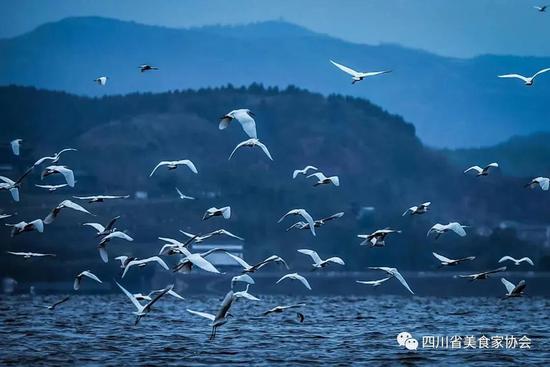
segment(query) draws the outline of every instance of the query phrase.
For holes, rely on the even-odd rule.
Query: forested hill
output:
[[[42,217],[61,200],[80,194],[132,194],[132,199],[101,204],[83,204],[97,216],[94,220],[105,224],[113,215],[122,215],[119,227],[128,230],[136,240],[132,247],[134,255],[152,255],[160,246],[157,236],[179,237],[178,228],[198,233],[223,227],[246,238],[246,256],[255,259],[276,253],[295,259],[297,246],[313,246],[322,254],[343,256],[351,269],[362,269],[370,265],[391,265],[420,270],[433,263],[431,241],[426,239],[426,230],[436,222],[458,221],[472,226],[469,237],[463,239],[450,236],[440,242],[460,255],[470,252],[481,256],[481,261],[491,267],[502,251],[517,249],[519,242],[510,233],[481,239],[475,234],[480,227],[496,228],[502,219],[533,223],[547,223],[550,219],[547,194],[523,189],[524,180],[505,177],[498,173],[482,178],[466,177],[440,152],[424,147],[416,136],[414,126],[365,100],[334,95],[327,97],[292,87],[282,90],[253,85],[247,88],[226,87],[213,89],[92,98],[15,86],[0,88],[0,109],[3,115],[0,139],[4,142],[0,174],[14,178],[38,158],[69,146],[79,150],[65,154],[61,162],[75,170],[77,184],[74,190],[65,188],[51,194],[32,187],[40,179],[37,171],[23,185],[20,204],[13,203],[5,191],[0,197],[0,207],[9,212],[18,211],[18,221]],[[92,218],[76,213],[66,212],[42,234],[31,233],[3,242],[6,249],[62,251],[74,260],[72,267],[93,265],[99,259],[93,234],[82,228],[68,230]],[[219,117],[234,108],[250,108],[256,115],[258,136],[268,147],[274,159],[270,162],[259,149],[241,148],[229,162],[228,156],[236,145],[247,138],[238,123],[232,123],[227,130],[218,130]],[[316,239],[306,232],[284,232],[292,220],[277,225],[278,218],[290,209],[305,207],[316,219],[344,210],[345,216],[321,228]],[[391,239],[384,251],[360,247],[356,235],[389,226],[402,229],[404,234]],[[302,176],[292,181],[292,170],[313,164],[327,175],[339,175],[341,186],[312,187],[313,181]],[[196,176],[183,167],[173,171],[161,170],[149,179],[149,173],[160,160],[191,159],[200,171]],[[200,221],[205,208],[225,205],[232,206],[233,215],[230,220]],[[432,201],[432,210],[426,215],[412,218],[400,216],[407,207],[426,201]],[[17,137],[24,140],[20,159],[11,155],[7,142]],[[177,198],[175,186],[198,200],[182,201]],[[149,198],[141,201],[133,196],[137,191],[146,192]],[[126,245],[112,246],[114,257]],[[481,249],[482,243],[494,245],[493,250]],[[44,182],[57,183],[61,178],[49,177]],[[5,262],[6,271],[14,268]],[[365,212],[364,207],[376,208]]]

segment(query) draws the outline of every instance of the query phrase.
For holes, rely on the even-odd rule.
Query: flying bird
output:
[[[116,216],[108,223],[106,227],[98,223],[85,223],[81,224],[84,226],[88,226],[93,228],[97,231],[96,236],[96,237],[105,236],[110,234],[116,231],[114,227],[115,222],[120,218],[120,216]]]
[[[51,224],[59,214],[62,209],[65,208],[74,209],[72,210],[83,212],[92,215],[91,213],[81,206],[69,200],[64,200],[53,209],[52,210],[48,216],[43,220],[44,224]]]
[[[548,190],[550,186],[550,179],[545,177],[536,177],[527,184],[525,185],[526,189],[527,187],[533,189],[537,187],[538,186],[544,191],[548,191]]]
[[[361,81],[365,78],[379,75],[391,72],[391,70],[380,71],[372,72],[359,72],[352,69],[348,67],[335,62],[331,60],[329,60],[331,63],[341,70],[348,74],[352,76],[352,84],[356,84],[354,83]]]
[[[138,259],[134,260],[128,262],[125,267],[123,273],[121,277],[124,278],[124,277],[127,272],[132,266],[136,265],[140,267],[146,266],[148,263],[155,262],[157,263],[166,270],[170,270],[169,269],[168,265],[159,257],[157,256],[153,256],[148,258],[137,260]]]
[[[504,256],[497,262],[501,263],[507,261],[512,261],[514,262],[516,266],[518,266],[523,262],[525,262],[531,265],[532,266],[534,266],[534,264],[532,260],[528,257],[524,257],[519,259],[516,259],[510,256]]]
[[[381,247],[385,246],[385,237],[390,234],[395,233],[401,233],[401,230],[396,230],[388,228],[377,230],[370,234],[366,235],[362,234],[356,236],[364,240],[359,245],[362,246],[370,244],[370,247]]]
[[[177,168],[179,166],[184,165],[188,167],[193,173],[198,174],[198,171],[196,167],[192,161],[185,159],[186,160],[168,161],[162,161],[157,164],[150,174],[149,178],[150,177],[154,174],[157,169],[162,166],[166,166],[168,170],[173,170]]]
[[[219,216],[223,216],[224,219],[229,219],[231,215],[231,209],[229,205],[225,207],[220,208],[212,207],[208,209],[207,209],[203,216],[202,220],[206,220],[212,217]]]
[[[254,296],[248,292],[248,291],[250,284],[247,284],[246,287],[247,288],[243,291],[235,292],[234,295],[235,300],[239,298],[243,298],[254,301],[260,301],[260,299]]]
[[[488,176],[490,168],[497,168],[499,167],[498,163],[494,162],[493,162],[482,168],[481,167],[476,165],[471,167],[470,167],[464,171],[464,175],[465,174],[469,172],[474,172],[476,173],[476,177],[487,176]]]
[[[249,275],[245,273],[237,276],[234,276],[231,281],[231,289],[233,289],[234,285],[234,283],[239,282],[241,282],[249,284],[255,284],[255,282],[253,278]]]
[[[180,189],[176,187],[176,190],[180,198],[180,199],[184,200],[185,199],[191,200],[195,200],[195,198],[190,196],[185,195],[179,190]]]
[[[78,274],[75,278],[73,286],[74,290],[79,290],[80,288],[83,277],[87,277],[100,283],[102,283],[102,281],[95,275],[88,270],[87,270]]]
[[[52,311],[55,310],[56,307],[63,303],[64,303],[70,299],[70,297],[68,296],[58,301],[51,305],[45,307],[47,308],[47,309]]]
[[[121,264],[120,268],[125,269],[129,262],[130,262],[138,259],[135,257],[134,257],[122,255],[114,258],[116,259],[114,260],[118,260],[122,263]]]
[[[339,176],[333,176],[327,177],[321,172],[317,172],[307,176],[308,178],[311,177],[316,177],[318,181],[312,186],[318,186],[324,184],[332,184],[337,187],[340,186]]]
[[[123,232],[116,230],[114,230],[114,231],[104,236],[99,243],[97,247],[100,256],[103,261],[103,262],[108,263],[108,254],[106,248],[107,244],[109,243],[111,239],[116,238],[124,239],[125,240],[131,242],[133,241],[133,238],[129,236]]]
[[[101,76],[95,79],[94,80],[98,85],[105,86],[109,78],[106,76]]]
[[[317,228],[321,227],[329,221],[340,218],[344,215],[344,212],[340,212],[332,215],[328,217],[322,218],[314,221],[314,227]],[[309,223],[301,221],[298,222],[294,224],[285,230],[288,231],[291,229],[296,228],[300,230],[307,229],[309,229]]]
[[[61,188],[68,186],[67,184],[51,185],[41,185],[35,184],[36,187],[45,189],[49,191],[49,192],[53,192]]]
[[[228,159],[229,161],[237,150],[242,147],[250,147],[252,148],[256,146],[260,147],[270,160],[274,160],[273,159],[267,147],[256,138],[251,138],[240,143],[236,146],[230,155]]]
[[[22,180],[32,171],[32,167],[27,169],[24,174],[15,181],[14,181],[9,178],[4,176],[0,176],[0,187],[0,191],[5,190],[10,192],[12,198],[15,202],[19,202],[20,198],[19,192],[19,188],[21,187]]]
[[[490,274],[506,271],[507,267],[505,266],[506,267],[501,267],[496,269],[483,272],[474,274],[464,275],[458,275],[458,277],[465,278],[470,278],[470,281],[488,279]]]
[[[189,313],[206,318],[212,321],[211,325],[212,327],[212,331],[209,339],[211,340],[215,338],[216,334],[218,328],[226,323],[230,315],[229,311],[235,299],[233,291],[229,291],[224,298],[222,302],[221,306],[216,315],[211,314],[203,312],[195,311],[188,309],[187,310]]]
[[[143,64],[139,66],[140,72],[143,72],[155,70],[159,70],[159,68],[157,67],[146,64]]]
[[[81,200],[87,200],[89,204],[90,203],[94,203],[103,202],[106,200],[122,199],[126,199],[130,197],[130,195],[96,195],[94,196],[73,196],[73,198]]]
[[[28,223],[24,221],[14,224],[10,224],[6,223],[5,225],[13,228],[12,229],[10,236],[13,237],[24,232],[29,232],[35,230],[41,233],[44,231],[44,223],[41,219],[37,219]]]
[[[365,281],[356,281],[356,283],[364,284],[366,285],[370,285],[373,287],[379,287],[383,283],[388,280],[392,278],[392,276],[391,276],[377,280]]]
[[[311,232],[314,236],[316,236],[315,229],[315,224],[312,217],[311,216],[305,209],[292,209],[289,211],[278,220],[278,223],[282,222],[287,216],[292,215],[299,215],[303,217],[309,225],[309,228]]]
[[[286,262],[280,257],[276,255],[270,256],[264,260],[254,265],[249,264],[243,259],[239,257],[228,252],[225,253],[233,259],[243,267],[243,273],[252,273],[258,270],[264,266],[268,264],[273,262],[282,264],[286,267],[287,271],[289,268]]]
[[[286,279],[297,280],[301,282],[307,289],[311,290],[311,287],[309,283],[306,278],[302,276],[297,273],[289,273],[280,278],[275,284],[277,284],[281,282],[282,280]]]
[[[548,5],[543,5],[539,6],[534,6],[534,9],[538,10],[540,12],[546,12],[547,6]]]
[[[139,301],[152,301],[154,295],[160,293],[164,291],[164,289],[159,289],[161,290],[154,290],[150,292],[146,295],[140,294],[142,293],[133,294],[134,297]],[[174,296],[173,297],[181,300],[185,300],[184,297],[183,297],[174,291],[173,290],[169,290],[165,293],[168,295]]]
[[[546,68],[539,71],[532,76],[531,77],[527,77],[517,74],[512,74],[500,75],[497,77],[502,78],[513,78],[522,80],[526,86],[530,86],[534,84],[534,80],[537,76],[547,72],[550,71],[550,68]]]
[[[248,109],[238,109],[229,112],[220,119],[219,128],[221,130],[226,129],[233,120],[237,120],[241,125],[246,134],[251,138],[257,139],[256,126],[255,121],[253,117],[256,116]]]
[[[441,262],[441,266],[453,266],[465,261],[470,261],[475,259],[477,257],[473,256],[470,256],[462,258],[456,259],[451,259],[439,254],[432,252],[433,256]]]
[[[318,169],[319,168],[309,165],[304,168],[300,170],[301,169],[298,169],[294,170],[292,177],[294,180],[299,174],[303,175],[307,175],[310,170],[317,171]]]
[[[326,266],[330,263],[333,263],[341,265],[345,265],[344,261],[339,257],[332,257],[325,259],[327,260],[322,260],[316,251],[311,250],[307,249],[298,249],[297,252],[307,255],[311,257],[314,263],[313,264],[314,269],[320,269]]]
[[[414,293],[409,286],[406,281],[396,268],[386,267],[369,267],[369,269],[376,270],[380,270],[385,272],[389,275],[398,279],[401,284],[412,294],[414,294]]]
[[[166,288],[157,293],[155,297],[150,301],[147,304],[143,305],[136,299],[136,297],[128,291],[117,282],[115,281],[117,285],[130,300],[137,310],[134,314],[136,317],[134,325],[137,325],[141,319],[143,317],[148,314],[151,310],[152,306],[161,298],[171,290],[173,289],[173,285],[170,285]]]
[[[428,236],[433,233],[435,233],[435,239],[437,239],[443,234],[451,231],[462,237],[466,237],[466,231],[463,229],[468,227],[457,222],[451,222],[445,225],[437,223],[431,227],[427,233],[427,237]]]
[[[69,187],[73,187],[75,186],[75,182],[74,175],[73,171],[65,166],[47,166],[42,172],[41,176],[41,180],[43,180],[45,176],[46,177],[57,173],[63,175],[64,178]]]
[[[20,154],[20,149],[21,143],[24,141],[21,139],[15,139],[10,142],[10,144],[12,152],[15,156],[19,156]]]
[[[418,215],[426,213],[428,210],[429,205],[430,207],[431,202],[427,202],[414,206],[413,206],[409,208],[404,212],[402,216],[404,216],[408,214],[413,215]]]
[[[307,304],[301,303],[299,304],[290,305],[282,306],[277,306],[269,310],[264,312],[262,315],[265,316],[269,315],[273,313],[281,313],[288,309],[299,308],[303,307]]]
[[[517,285],[515,285],[504,278],[501,278],[501,281],[505,287],[507,291],[507,294],[505,294],[504,298],[516,297],[520,297],[523,296],[523,290],[525,289],[526,285],[526,284],[525,280],[521,280]]]
[[[174,268],[174,272],[180,272],[187,273],[191,272],[193,265],[194,265],[208,272],[216,273],[220,273],[220,271],[214,267],[212,263],[204,258],[214,252],[226,251],[220,248],[215,248],[207,251],[203,253],[192,253],[184,247],[178,249],[185,257],[181,259],[178,263]]]
[[[17,256],[23,256],[25,260],[26,259],[30,259],[32,257],[54,257],[57,255],[53,254],[36,253],[30,252],[17,252],[5,251],[9,254],[11,254]]]
[[[65,152],[72,151],[77,151],[77,149],[71,148],[65,148],[51,156],[46,156],[39,159],[34,163],[34,166],[37,166],[48,160],[49,160],[51,164],[53,164],[57,163],[60,159],[61,155]]]
[[[194,242],[196,243],[200,243],[209,238],[214,236],[218,236],[225,235],[229,237],[244,241],[244,238],[235,235],[228,231],[224,229],[220,229],[211,232],[204,235],[194,235],[190,233],[180,230],[178,231],[190,238],[194,238]]]

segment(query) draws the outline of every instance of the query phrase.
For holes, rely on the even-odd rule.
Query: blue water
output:
[[[72,365],[87,366],[110,365],[223,365],[364,365],[375,366],[382,365],[521,366],[550,364],[550,300],[546,298],[525,298],[500,301],[493,297],[438,298],[382,295],[362,297],[328,297],[312,296],[298,297],[257,295],[261,302],[241,300],[235,303],[231,311],[234,317],[219,329],[215,340],[209,341],[210,321],[187,313],[186,308],[215,313],[224,294],[189,296],[183,301],[170,297],[162,298],[151,313],[134,327],[133,305],[123,294],[96,296],[76,295],[53,312],[41,307],[63,298],[58,295],[29,297],[25,295],[3,296],[0,300],[0,365]],[[455,335],[468,336],[527,335],[531,340],[531,349],[446,349],[409,351],[397,344],[396,335],[405,330],[420,340],[427,335],[451,336]],[[300,311],[305,315],[304,323],[299,323],[294,311],[260,317],[263,311],[275,306],[299,302],[307,303]]]

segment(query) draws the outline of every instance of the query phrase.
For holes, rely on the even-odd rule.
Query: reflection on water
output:
[[[549,298],[526,298],[501,301],[494,298],[442,298],[386,296],[352,297],[314,297],[260,296],[261,302],[239,300],[232,308],[233,319],[219,329],[215,341],[208,341],[210,329],[208,320],[188,314],[186,308],[215,313],[223,296],[190,296],[183,301],[168,297],[161,300],[150,314],[134,327],[133,305],[123,294],[96,296],[76,295],[53,312],[41,307],[62,299],[59,295],[32,298],[28,296],[3,296],[0,301],[1,340],[0,365],[18,364],[31,365],[45,364],[112,365],[216,365],[224,363],[247,365],[306,365],[363,364],[386,365],[407,364],[418,365],[431,364],[491,366],[518,365],[542,365],[550,361]],[[420,350],[413,352],[398,346],[395,337],[404,330],[417,337],[425,335],[454,336],[527,335],[532,341],[532,350],[509,349],[497,350]],[[293,311],[264,317],[260,314],[273,306],[305,302],[301,311],[305,316],[304,323],[299,323]]]

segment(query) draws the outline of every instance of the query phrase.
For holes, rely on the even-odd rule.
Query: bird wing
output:
[[[448,228],[455,232],[457,234],[462,237],[466,236],[466,232],[461,224],[457,222],[451,222],[453,223],[449,223]]]
[[[277,223],[279,223],[283,221],[287,216],[292,214],[296,214],[296,209],[293,209],[289,211],[280,218]]]
[[[233,117],[226,115],[220,119],[219,126],[219,130],[222,130],[227,128],[232,120],[233,120]]]
[[[14,181],[9,178],[4,176],[0,176],[0,180],[3,181],[8,184],[12,186],[15,185],[15,181]]]
[[[170,162],[166,161],[162,161],[158,163],[154,168],[150,174],[149,178],[150,177],[151,177],[158,168],[164,165],[170,164]]]
[[[231,208],[228,206],[224,207],[219,209],[222,213],[223,218],[228,219],[230,218],[231,214]]]
[[[107,230],[111,230],[116,221],[121,217],[119,216],[117,216],[112,219],[111,220],[108,224],[106,228]]]
[[[471,171],[475,171],[479,173],[480,173],[484,170],[482,168],[476,165],[476,166],[469,167],[469,168],[464,171],[464,174]]]
[[[315,264],[319,264],[323,261],[322,260],[316,252],[312,250],[306,249],[298,249],[297,252],[310,256],[313,260]]]
[[[501,272],[506,271],[507,267],[505,266],[503,267],[502,267],[492,270],[481,273],[483,274],[489,274]]]
[[[404,216],[417,210],[419,208],[416,206],[414,206],[409,208],[401,215]]]
[[[167,294],[168,294],[172,296],[181,300],[184,300],[184,297],[183,297],[174,291],[170,289],[171,290],[168,290]]]
[[[94,280],[100,283],[102,283],[102,281],[94,274],[88,271],[84,271],[80,274]]]
[[[64,177],[67,183],[70,187],[74,187],[75,185],[74,174],[72,170],[65,167],[60,166],[56,168],[56,171],[62,174]]]
[[[19,156],[20,152],[20,139],[15,139],[10,142],[11,148],[14,155]]]
[[[19,252],[5,251],[8,253],[14,255],[21,256],[25,256],[29,254],[25,252]]]
[[[274,160],[273,159],[268,149],[265,144],[262,143],[258,141],[256,145],[258,145],[268,157],[270,160]]]
[[[131,301],[134,305],[137,308],[138,312],[142,312],[144,308],[145,307],[141,305],[134,295],[133,295],[129,292],[122,286],[117,282],[115,281],[116,284]]]
[[[28,224],[32,224],[32,225],[38,232],[42,233],[44,230],[44,223],[41,219],[37,219],[32,221]]]
[[[325,262],[332,262],[341,265],[345,265],[345,262],[339,257],[331,257],[327,259],[326,258]]]
[[[219,233],[222,234],[224,234],[230,237],[244,241],[244,238],[237,236],[228,231],[224,230],[226,229],[221,229]]]
[[[532,260],[528,257],[524,257],[520,259],[519,258],[519,262],[521,262],[525,261],[531,265],[534,266],[534,264]]]
[[[73,196],[73,198],[83,200],[89,200],[97,198],[97,196]]]
[[[16,187],[12,187],[14,188],[10,188],[9,191],[12,197],[15,202],[19,202],[20,198],[19,197],[19,189]]]
[[[65,148],[63,149],[56,154],[58,156],[59,156],[63,153],[69,151],[77,151],[77,149],[71,148]]]
[[[169,267],[167,265],[160,257],[156,256],[153,256],[151,257],[139,260],[135,260],[129,263],[129,264],[133,263],[137,265],[152,262],[156,262],[160,265],[166,270],[169,270]]]
[[[49,160],[53,160],[54,158],[47,156],[45,157],[43,157],[39,159],[35,162],[33,166],[37,166],[43,163],[44,161]]]
[[[211,314],[203,312],[196,311],[189,309],[187,309],[188,312],[195,315],[200,316],[204,318],[206,318],[212,321],[216,320],[215,319],[215,316]]]
[[[237,145],[232,152],[229,157],[228,159],[229,161],[237,150],[238,149],[243,146],[247,144],[249,141],[250,140],[246,140],[242,142]]]
[[[515,286],[515,285],[504,278],[501,278],[501,282],[503,283],[506,288],[508,293],[510,293],[514,290]]]
[[[220,273],[218,269],[217,269],[207,260],[203,258],[198,254],[192,254],[186,258],[192,263],[198,267],[206,271],[216,273]]]
[[[542,178],[539,180],[539,184],[542,190],[547,191],[549,189],[550,185],[550,179],[548,178]]]
[[[414,293],[409,286],[406,281],[399,272],[395,269],[392,271],[392,275],[394,275],[408,291],[412,294],[414,294]]]
[[[359,73],[361,77],[368,77],[375,76],[383,74],[389,73],[392,71],[390,70],[383,70],[385,71],[367,72]]]
[[[66,297],[61,300],[56,302],[50,306],[52,308],[50,309],[54,309],[57,306],[69,300],[71,298],[68,296]]]
[[[433,256],[442,262],[452,262],[453,260],[446,257],[438,254],[434,252],[432,252]]]
[[[498,262],[499,263],[501,263],[505,261],[510,260],[515,262],[516,260],[510,256],[506,255],[507,256],[503,256]]]
[[[226,295],[223,300],[221,306],[216,315],[215,318],[217,320],[225,317],[231,306],[234,300],[234,295],[233,291],[230,290]]]
[[[253,278],[250,275],[246,274],[241,274],[243,275],[235,276],[232,279],[232,283],[237,282],[244,282],[250,284],[255,284],[255,282]]]
[[[238,292],[234,293],[234,296],[237,298],[245,298],[249,300],[256,301],[260,301],[260,299],[252,295],[246,291],[241,291],[243,292]]]
[[[335,62],[331,60],[329,60],[330,62],[341,70],[350,75],[355,77],[359,77],[360,75],[360,73],[348,67]]]
[[[169,285],[169,286],[162,290],[156,293],[156,296],[149,301],[145,306],[145,308],[150,309],[153,304],[155,303],[162,297],[167,293],[173,289],[173,285]]]
[[[294,279],[296,279],[300,281],[304,286],[310,290],[311,290],[311,287],[309,283],[306,278],[298,274],[295,274],[294,277]]]
[[[64,207],[89,214],[91,214],[91,213],[81,206],[69,200],[64,200],[64,201],[60,203],[58,207]]]
[[[529,78],[526,77],[518,74],[506,74],[504,75],[500,75],[497,77],[502,78],[514,78],[519,79],[525,82],[528,82]]]
[[[238,112],[235,116],[237,120],[238,120],[246,134],[251,138],[257,139],[256,126],[255,120],[249,114],[247,111]]]
[[[187,160],[181,160],[174,162],[177,165],[186,165],[193,173],[198,174],[198,171],[196,167],[192,161],[185,159]]]
[[[246,261],[241,258],[226,251],[226,254],[232,258],[244,268],[245,270],[251,268],[251,267]]]
[[[307,178],[314,177],[315,177],[320,181],[321,181],[327,178],[322,172],[318,172],[311,174],[307,176]]]
[[[325,221],[323,222],[329,221],[335,219],[341,218],[344,214],[344,212],[341,212],[334,214],[326,218],[321,219],[321,221]]]
[[[293,171],[292,179],[293,178],[294,180],[297,176],[299,174],[305,172],[302,170],[297,170],[299,169]]]
[[[309,213],[304,209],[299,209],[298,213],[306,220],[310,227],[310,229],[313,235],[316,236],[315,230],[314,226],[315,227],[313,219]]]
[[[544,69],[543,69],[534,74],[531,78],[533,79],[539,75],[547,72],[550,71],[550,68],[546,68]]]
[[[120,231],[116,231],[112,233],[111,233],[105,237],[104,238],[103,240],[109,240],[112,238],[118,238],[123,239],[127,241],[133,241],[133,238],[129,236],[125,233]]]

